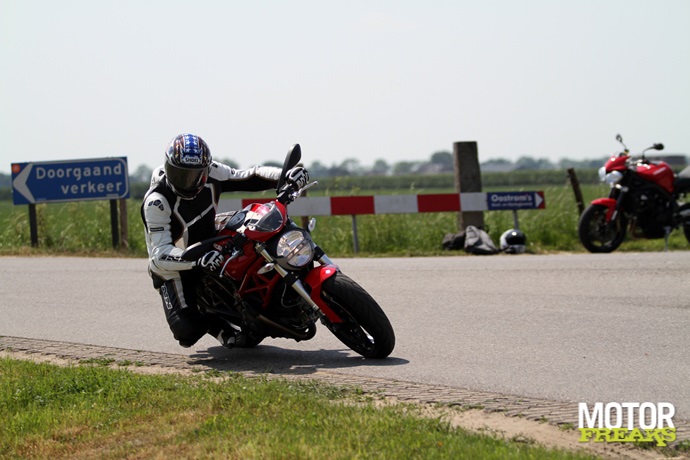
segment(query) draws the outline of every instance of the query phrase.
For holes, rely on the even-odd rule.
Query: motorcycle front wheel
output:
[[[614,221],[607,222],[606,217],[608,210],[607,206],[599,205],[590,205],[583,213],[580,218],[578,226],[578,233],[580,241],[587,250],[592,253],[611,253],[619,247],[625,238],[627,229],[627,218],[621,211]]]
[[[395,337],[393,329],[386,315],[376,301],[360,286],[354,280],[339,272],[324,282],[321,291],[322,298],[328,305],[344,322],[338,323],[325,323],[330,331],[343,343],[354,351],[367,358],[386,358],[392,351],[395,344]]]

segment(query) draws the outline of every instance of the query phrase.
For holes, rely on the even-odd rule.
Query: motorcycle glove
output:
[[[201,267],[208,272],[215,273],[219,271],[223,264],[225,259],[223,255],[219,252],[214,250],[205,254],[198,260],[197,265]]]
[[[286,176],[286,181],[290,184],[294,186],[295,188],[300,189],[307,185],[309,181],[309,176],[307,170],[301,166],[297,166],[287,171]]]

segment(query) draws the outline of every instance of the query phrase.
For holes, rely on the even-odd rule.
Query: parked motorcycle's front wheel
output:
[[[389,320],[377,302],[360,286],[346,275],[339,272],[324,282],[321,291],[322,298],[328,305],[343,321],[342,323],[329,323],[325,324],[337,338],[354,351],[367,358],[386,358],[392,351],[395,344],[395,335]]]
[[[627,218],[622,212],[618,213],[616,219],[608,222],[606,218],[608,211],[608,207],[601,205],[592,204],[583,213],[580,218],[578,226],[578,234],[581,242],[588,251],[594,253],[610,253],[617,249],[621,244],[625,238],[627,229]]]

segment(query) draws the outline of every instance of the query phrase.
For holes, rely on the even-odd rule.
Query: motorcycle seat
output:
[[[682,193],[690,191],[690,177],[676,177],[674,181],[674,188],[676,192],[677,193]]]

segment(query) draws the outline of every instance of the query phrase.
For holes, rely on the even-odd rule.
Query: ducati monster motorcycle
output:
[[[621,136],[617,135],[616,140],[622,144],[624,150],[617,155],[612,156],[599,171],[600,179],[611,186],[609,197],[595,199],[581,215],[578,226],[579,238],[584,247],[592,253],[609,253],[615,250],[622,244],[628,232],[635,237],[652,239],[665,238],[665,248],[668,249],[668,240],[671,230],[682,227],[686,238],[690,243],[690,204],[680,201],[690,189],[690,177],[682,177],[684,172],[677,176],[669,165],[662,161],[649,161],[644,154],[649,150],[663,150],[663,144],[656,144],[644,150],[639,159],[633,159]]]
[[[301,158],[301,147],[296,143],[286,155],[275,201],[253,203],[234,213],[219,213],[216,219],[217,236],[190,246],[181,257],[192,262],[208,251],[215,249],[225,255],[226,259],[219,275],[206,272],[197,286],[198,304],[203,313],[212,321],[226,328],[241,329],[243,340],[235,346],[249,348],[257,345],[267,337],[293,339],[297,341],[309,340],[315,336],[317,322],[321,323],[348,347],[366,358],[386,358],[395,346],[395,335],[389,320],[379,305],[363,288],[341,271],[312,239],[311,232],[316,224],[313,218],[305,230],[288,217],[288,206],[306,190],[318,182],[311,182],[299,190],[284,180],[286,171],[297,165]]]

